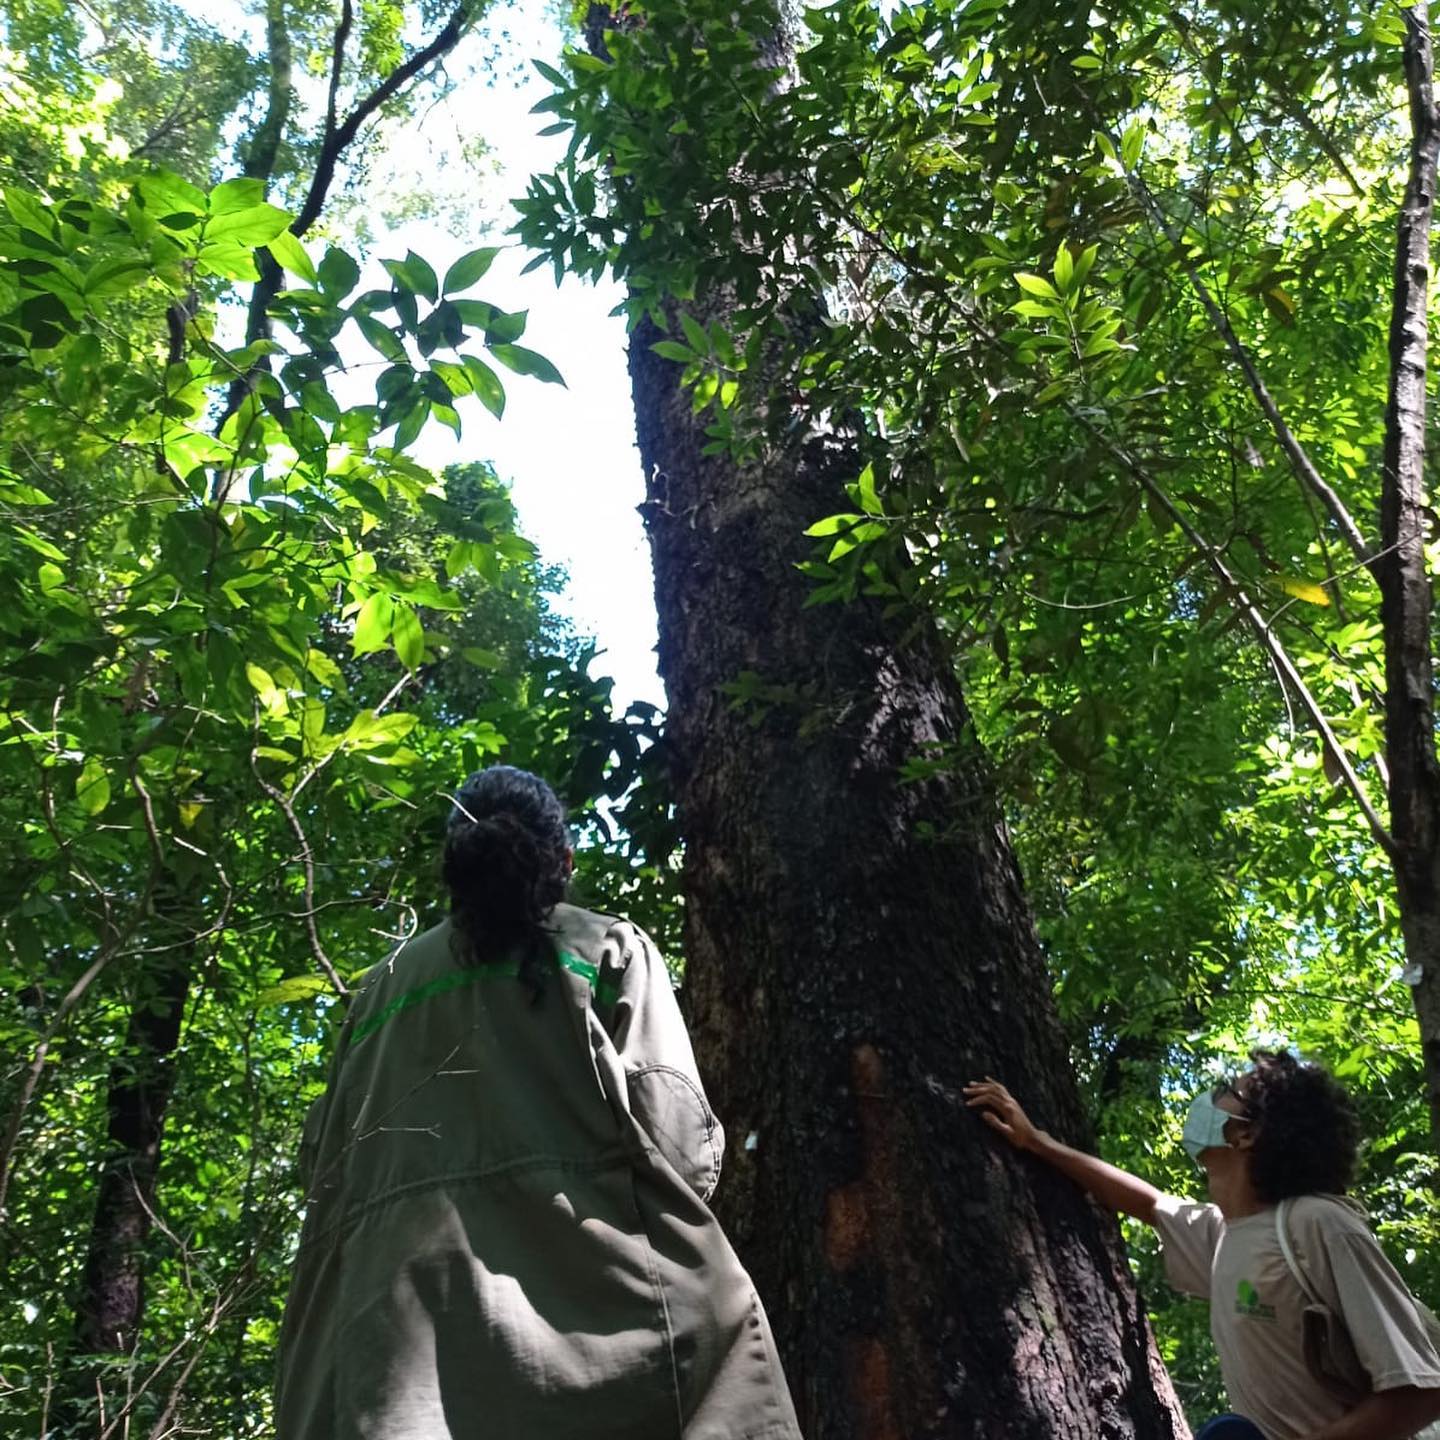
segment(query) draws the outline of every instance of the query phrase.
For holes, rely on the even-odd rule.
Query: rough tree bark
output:
[[[1428,272],[1440,133],[1433,86],[1433,56],[1427,1],[1421,0],[1402,12],[1406,29],[1404,64],[1412,127],[1409,176],[1399,219],[1389,346],[1390,382],[1385,421],[1381,508],[1382,544],[1373,567],[1380,590],[1386,661],[1386,754],[1390,769],[1391,851],[1407,959],[1419,1023],[1432,1134],[1440,1147],[1440,768],[1435,751],[1432,590],[1424,549],[1427,533],[1427,499],[1425,482],[1428,313]]]

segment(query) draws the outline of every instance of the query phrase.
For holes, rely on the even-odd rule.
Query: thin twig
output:
[[[259,786],[281,810],[296,839],[303,871],[306,908],[304,915],[306,930],[312,956],[325,974],[336,994],[343,997],[349,994],[348,989],[323,948],[315,917],[315,868],[313,851],[303,826],[289,798],[260,773],[257,754],[252,750],[250,758],[252,771]]]
[[[1176,523],[1231,596],[1234,607],[1259,640],[1302,707],[1361,810],[1379,847],[1392,859],[1396,852],[1395,842],[1374,805],[1349,756],[1271,624],[1253,603],[1238,577],[1230,569],[1223,556],[1203,536],[1145,466],[1109,437],[1078,408],[1071,408],[1071,417],[1096,437],[1108,452]]]
[[[1143,178],[1130,166],[1121,162],[1121,169],[1133,195],[1175,251],[1196,296],[1238,366],[1256,402],[1300,480],[1311,489],[1324,506],[1353,553],[1368,566],[1372,560],[1372,548],[1336,491],[1325,481],[1280,412],[1261,375],[1249,350],[1239,339],[1224,309],[1215,299],[1190,257],[1183,235],[1175,228]],[[1121,153],[1119,145],[1114,147],[1117,156]]]

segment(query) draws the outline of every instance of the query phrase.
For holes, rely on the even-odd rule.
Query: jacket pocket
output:
[[[723,1156],[724,1133],[698,1085],[680,1069],[656,1063],[626,1071],[626,1079],[632,1114],[669,1164],[701,1199],[707,1203],[718,1184]]]

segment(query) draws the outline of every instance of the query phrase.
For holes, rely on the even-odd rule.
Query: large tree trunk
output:
[[[1128,1272],[1117,1228],[1066,1183],[1005,1151],[958,1101],[964,1081],[990,1072],[1011,1084],[1041,1124],[1071,1139],[1085,1138],[1065,1045],[1011,849],[950,668],[928,624],[885,619],[874,603],[804,608],[805,526],[844,507],[841,485],[859,469],[848,446],[816,439],[760,469],[700,456],[704,435],[676,381],[680,368],[650,351],[659,334],[646,322],[634,333],[630,358],[659,613],[660,667],[670,700],[667,731],[686,852],[687,1001],[702,1065],[732,1139],[719,1208],[771,1312],[805,1431],[814,1440],[921,1440],[925,1437],[1169,1437],[1186,1433]],[[932,779],[902,783],[901,766],[945,746],[952,762]],[[737,707],[723,688],[746,671],[775,689]]]
[[[107,1147],[76,1315],[78,1347],[87,1353],[124,1353],[133,1344],[143,1315],[145,1246],[153,1225],[159,1157],[165,1115],[174,1085],[174,1062],[191,982],[192,947],[182,946],[164,955],[143,975],[131,1009],[124,1046],[111,1065],[107,1095]]]
[[[1440,766],[1435,747],[1432,587],[1425,554],[1429,515],[1425,479],[1429,258],[1440,141],[1440,119],[1433,91],[1433,55],[1427,3],[1421,0],[1402,12],[1406,28],[1404,59],[1412,128],[1409,176],[1399,219],[1389,342],[1390,376],[1382,470],[1381,545],[1373,567],[1382,595],[1381,611],[1386,653],[1386,742],[1390,773],[1392,851],[1406,954],[1420,1028],[1425,1081],[1433,1136],[1440,1146]]]

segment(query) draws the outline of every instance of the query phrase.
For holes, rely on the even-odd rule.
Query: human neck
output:
[[[1247,1166],[1239,1165],[1220,1171],[1212,1171],[1209,1177],[1210,1196],[1227,1222],[1243,1219],[1269,1208],[1257,1195],[1251,1181]]]

